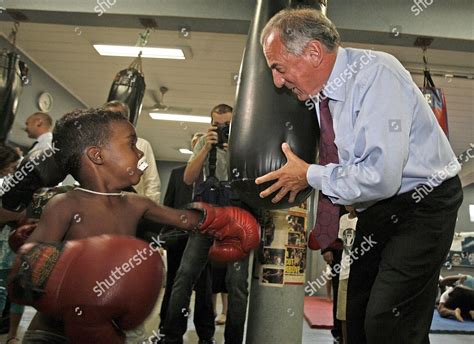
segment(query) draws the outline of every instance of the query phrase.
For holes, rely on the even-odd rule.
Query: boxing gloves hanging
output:
[[[286,141],[294,153],[299,157],[309,163],[314,163],[319,139],[319,128],[316,113],[312,111],[287,90],[276,88],[273,82],[272,73],[266,62],[262,47],[259,42],[259,36],[263,28],[269,19],[280,10],[292,5],[292,1],[286,0],[259,0],[254,18],[250,30],[241,68],[240,77],[229,142],[230,156],[230,177],[232,181],[232,187],[238,191],[242,201],[255,208],[278,209],[287,208],[301,203],[311,194],[312,188],[308,187],[297,195],[295,203],[290,204],[287,196],[275,205],[271,201],[277,192],[263,199],[259,197],[259,193],[269,187],[274,181],[256,185],[254,180],[258,177],[280,168],[286,163],[286,159],[281,149],[281,144]],[[300,5],[303,1],[295,1]]]
[[[260,242],[260,228],[255,218],[247,211],[237,207],[216,207],[207,203],[195,202],[187,205],[186,209],[200,211],[203,215],[201,223],[196,228],[203,234],[211,236],[215,239],[214,243],[209,252],[209,258],[213,261],[221,263],[231,262],[240,260],[248,256],[253,249],[257,248]]]
[[[117,73],[111,87],[107,100],[107,102],[116,100],[128,105],[129,109],[129,120],[135,127],[140,113],[143,99],[146,87],[144,76],[142,72],[141,57],[137,57],[127,69],[122,70]]]
[[[28,81],[28,67],[22,60],[21,62],[19,55],[14,52],[2,52],[0,55],[0,143],[4,143],[6,140],[13,123],[17,111],[19,100],[22,90],[23,85]]]
[[[117,236],[103,235],[80,240],[75,240],[57,244],[29,243],[21,247],[10,273],[8,289],[10,297],[15,303],[31,305],[39,311],[64,322],[66,336],[71,344],[98,343],[125,343],[124,336],[117,328],[124,331],[131,330],[142,324],[153,308],[158,298],[161,288],[163,273],[163,263],[158,249],[143,241],[127,236]]]

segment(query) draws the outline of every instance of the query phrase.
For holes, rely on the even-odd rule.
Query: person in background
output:
[[[343,338],[343,334],[341,325],[341,321],[336,317],[338,306],[338,298],[339,280],[340,276],[339,271],[333,268],[341,263],[342,251],[339,239],[337,239],[335,243],[329,247],[321,251],[324,260],[327,264],[326,271],[326,276],[329,278],[326,286],[328,290],[328,300],[330,297],[331,293],[328,288],[332,288],[333,314],[333,328],[331,329],[331,333],[334,339],[334,343],[342,343]]]
[[[208,265],[208,258],[209,250],[213,243],[212,239],[203,235],[196,235],[193,232],[190,236],[179,268],[174,283],[164,329],[165,336],[161,343],[170,344],[183,344],[184,326],[178,325],[187,323],[185,310],[189,307],[193,286],[198,279],[201,273]],[[195,184],[194,191],[199,190],[201,186],[205,184],[204,177],[211,176],[209,158],[214,150],[216,154],[215,177],[221,182],[228,181],[228,144],[218,145],[219,137],[217,129],[223,126],[228,127],[232,119],[232,107],[226,104],[218,104],[211,111],[211,117],[212,123],[205,136],[201,137],[193,150],[193,154],[188,162],[184,175],[184,182],[189,185]],[[248,274],[249,258],[245,257],[239,261],[227,264],[226,285],[229,292],[229,302],[224,334],[225,344],[239,344],[243,342],[248,296]],[[215,338],[209,338],[205,340],[200,340],[199,344],[215,344]]]
[[[0,214],[0,314],[2,313],[5,307],[7,298],[7,281],[9,272],[15,258],[15,254],[10,248],[8,244],[8,240],[11,228],[5,223],[15,219],[8,219]],[[0,145],[0,180],[10,174],[14,173],[21,157],[16,150],[8,146]],[[11,302],[10,310],[9,325],[10,323],[6,344],[19,344],[20,342],[17,336],[18,329],[25,307]],[[7,211],[2,209],[2,211],[6,213]]]
[[[53,121],[50,115],[46,113],[42,112],[36,112],[28,117],[25,123],[25,132],[27,133],[28,137],[35,140],[29,149],[27,154],[31,154],[37,152],[42,152],[51,147],[52,143],[52,135]]]
[[[228,293],[227,288],[225,282],[226,276],[227,266],[220,266],[211,263],[212,287],[212,297],[213,309],[214,313],[217,317],[215,321],[216,325],[224,325],[226,321],[228,305]],[[219,294],[221,295],[222,309],[219,315],[217,316],[217,298]]]
[[[357,214],[353,206],[345,206],[346,210],[350,212],[340,217],[340,221],[338,237],[342,242],[342,255],[340,263],[341,269],[339,275],[339,284],[337,292],[337,308],[336,319],[340,321],[340,325],[342,332],[342,343],[347,344],[349,343],[347,335],[346,311],[347,295],[347,288],[349,280],[349,274],[350,270],[352,246],[353,246],[357,221]]]
[[[160,311],[160,333],[163,333],[163,327],[165,322],[176,273],[181,263],[181,260],[188,241],[188,233],[180,229],[168,226],[164,226],[160,234],[160,240],[164,241],[164,246],[166,250],[167,268],[166,287]],[[214,314],[212,308],[212,299],[211,290],[206,287],[210,279],[210,271],[207,267],[201,274],[194,288],[196,293],[194,311],[194,322],[197,334],[200,339],[204,339],[212,337],[215,331],[214,322]],[[193,186],[184,183],[183,178],[186,165],[173,169],[171,173],[163,204],[170,207],[179,209],[192,201]],[[204,133],[197,132],[193,136],[191,143],[192,149]]]
[[[440,289],[445,291],[441,295],[439,302],[438,309],[440,316],[446,318],[453,317],[463,323],[465,318],[472,320],[474,320],[474,280],[473,276],[460,274],[456,276],[448,276],[444,278],[440,278],[439,285]]]

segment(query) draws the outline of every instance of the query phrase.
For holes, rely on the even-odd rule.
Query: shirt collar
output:
[[[323,90],[323,93],[332,100],[341,101],[345,101],[345,85],[346,77],[343,72],[347,69],[347,62],[348,58],[347,56],[347,52],[343,47],[338,47],[335,64]]]
[[[52,140],[53,135],[50,131],[39,136],[36,141],[39,143],[50,143]]]

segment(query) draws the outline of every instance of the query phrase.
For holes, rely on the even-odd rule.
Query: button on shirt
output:
[[[460,171],[461,167],[447,139],[425,99],[407,71],[396,58],[386,53],[367,50],[345,48],[339,47],[334,67],[323,91],[330,99],[329,105],[333,121],[335,136],[335,143],[338,149],[339,162],[326,165],[311,165],[307,172],[308,183],[314,188],[320,189],[334,203],[344,205],[356,204],[358,210],[366,208],[377,201],[410,191],[420,184],[426,184],[433,187],[454,176]],[[306,102],[306,106],[314,106],[319,120],[319,109],[318,98]]]

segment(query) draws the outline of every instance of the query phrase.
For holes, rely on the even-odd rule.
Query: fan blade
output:
[[[155,105],[156,104],[161,104],[161,97],[159,95],[158,91],[150,89],[147,90],[147,91],[149,95],[152,99]]]
[[[185,113],[190,113],[192,110],[192,108],[184,107],[174,106],[170,106],[169,108],[168,106],[168,111],[172,112]]]
[[[167,106],[162,104],[154,104],[153,106],[143,107],[144,110],[149,110],[152,112],[170,112],[170,107]]]

